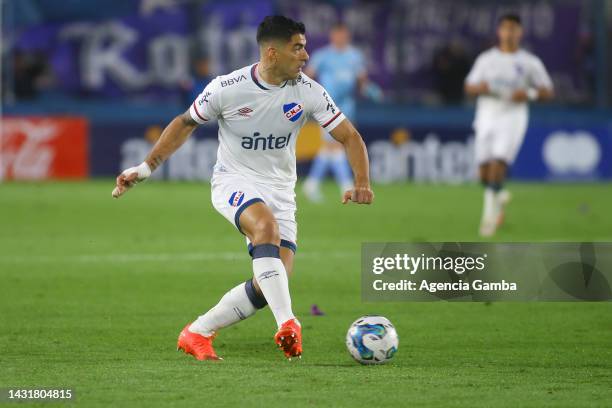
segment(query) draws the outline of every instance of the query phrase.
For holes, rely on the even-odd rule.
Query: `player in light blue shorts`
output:
[[[355,47],[351,45],[351,35],[346,25],[342,23],[337,23],[330,32],[330,44],[316,51],[313,55],[306,70],[308,75],[316,78],[329,93],[345,116],[354,120],[356,108],[355,94],[358,88],[365,95],[377,100],[381,99],[382,94],[379,88],[367,80],[367,73],[363,54]],[[303,190],[309,200],[319,203],[323,198],[320,191],[320,184],[330,168],[342,193],[352,188],[352,175],[343,147],[324,131],[323,144],[312,164],[309,174],[303,186]]]

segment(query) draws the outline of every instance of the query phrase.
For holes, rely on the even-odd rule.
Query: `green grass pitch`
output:
[[[298,194],[299,247],[291,286],[294,308],[304,327],[304,356],[300,362],[287,362],[273,344],[274,321],[267,308],[248,320],[221,332],[216,342],[217,352],[226,359],[221,363],[199,362],[175,350],[177,336],[183,325],[212,306],[231,287],[253,275],[243,237],[212,208],[208,184],[150,182],[140,185],[120,200],[111,200],[112,180],[81,183],[9,183],[0,186],[0,387],[69,387],[75,390],[74,406],[181,406],[207,407],[232,406],[298,407],[303,406],[431,406],[482,407],[609,406],[612,402],[612,305],[608,303],[494,303],[362,303],[360,299],[360,243],[370,241],[475,241],[482,196],[479,186],[375,185],[376,199],[374,206],[341,206],[334,185],[325,185],[326,205],[309,204]],[[509,185],[514,197],[508,210],[507,223],[496,237],[496,241],[612,241],[612,186],[608,184],[570,185],[518,184]],[[344,337],[349,324],[362,314],[385,314],[397,327],[401,345],[392,364],[367,368],[354,363],[345,349]],[[309,316],[309,307],[317,303],[326,316]]]

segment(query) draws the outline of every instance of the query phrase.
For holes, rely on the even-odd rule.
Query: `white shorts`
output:
[[[476,126],[475,149],[475,156],[478,164],[482,164],[488,161],[495,160],[501,160],[505,162],[509,165],[513,163],[521,147],[527,128],[527,120],[522,118],[513,117],[512,120],[500,119],[495,125],[483,126]]]
[[[229,173],[214,173],[211,182],[211,198],[214,208],[242,233],[239,221],[240,216],[245,209],[258,202],[264,202],[270,209],[278,224],[281,241],[281,246],[286,247],[295,252],[297,248],[297,224],[295,218],[296,209],[295,193],[293,188],[281,189],[252,181],[239,174]],[[252,246],[247,237],[247,243],[250,254]]]

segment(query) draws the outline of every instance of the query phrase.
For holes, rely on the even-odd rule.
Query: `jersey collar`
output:
[[[285,81],[282,85],[278,86],[272,85],[267,83],[258,77],[257,71],[258,63],[257,63],[252,66],[250,71],[251,77],[253,81],[257,86],[263,90],[270,91],[268,90],[279,89],[285,87],[288,81]]]

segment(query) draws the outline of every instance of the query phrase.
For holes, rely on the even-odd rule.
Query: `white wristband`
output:
[[[152,172],[150,167],[146,162],[142,162],[141,164],[136,167],[136,168],[138,172],[138,177],[144,179],[144,178],[148,178],[151,174]]]
[[[137,182],[143,180],[147,178],[151,175],[151,170],[149,166],[146,162],[144,162],[139,165],[134,167],[132,167],[127,169],[122,172],[123,175],[127,176],[134,173],[137,173]]]
[[[502,86],[494,82],[493,82],[488,85],[488,86],[490,94],[499,97],[501,97],[503,93],[504,89]]]
[[[539,93],[537,89],[533,88],[528,88],[526,92],[527,96],[530,101],[534,101],[538,99],[539,95]]]
[[[503,100],[510,100],[512,95],[512,90],[500,84],[496,83],[493,82],[493,83],[489,85],[490,92],[492,95],[497,97]]]

